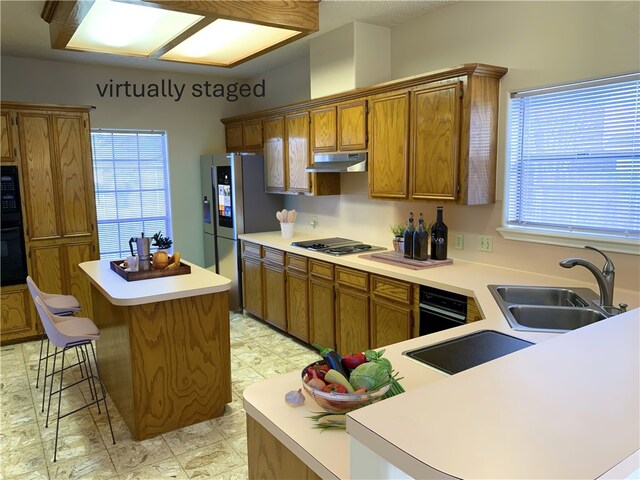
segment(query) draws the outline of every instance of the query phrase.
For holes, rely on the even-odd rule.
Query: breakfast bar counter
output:
[[[231,383],[228,290],[230,286],[229,280],[192,264],[190,274],[149,279],[129,282],[110,269],[109,260],[82,262],[80,267],[90,282],[95,323],[102,333],[96,347],[102,378],[108,393],[124,419],[135,439],[140,440],[222,415],[225,404],[231,402]]]

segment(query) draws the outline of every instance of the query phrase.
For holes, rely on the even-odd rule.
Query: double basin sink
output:
[[[489,285],[489,289],[514,330],[527,331],[556,332],[560,333],[576,329],[601,320],[608,316],[596,306],[599,296],[589,289],[577,288],[522,286]]]

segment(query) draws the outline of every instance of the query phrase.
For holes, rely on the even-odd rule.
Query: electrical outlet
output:
[[[456,234],[455,237],[455,249],[462,250],[463,250],[464,246],[464,235],[462,234]]]
[[[486,235],[480,235],[479,237],[478,250],[481,251],[488,252],[492,252],[493,250],[493,245],[492,236]]]

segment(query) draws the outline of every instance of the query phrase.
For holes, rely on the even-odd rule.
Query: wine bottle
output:
[[[427,233],[425,227],[423,215],[424,214],[420,213],[417,230],[414,232],[413,239],[413,258],[417,260],[428,260],[428,242]]]
[[[448,229],[443,220],[443,207],[439,206],[437,208],[437,221],[432,225],[431,236],[431,258],[435,260],[447,260]]]
[[[404,258],[413,258],[413,235],[415,230],[413,212],[410,212],[410,214],[407,227],[404,232]]]

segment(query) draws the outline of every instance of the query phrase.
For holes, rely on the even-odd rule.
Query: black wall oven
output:
[[[5,286],[26,283],[27,270],[19,187],[17,166],[3,166],[1,168],[1,208],[0,219],[1,227],[0,234],[1,286]]]
[[[462,325],[466,323],[467,309],[467,297],[465,296],[425,286],[420,286],[420,323],[419,334],[420,336],[458,326]]]

